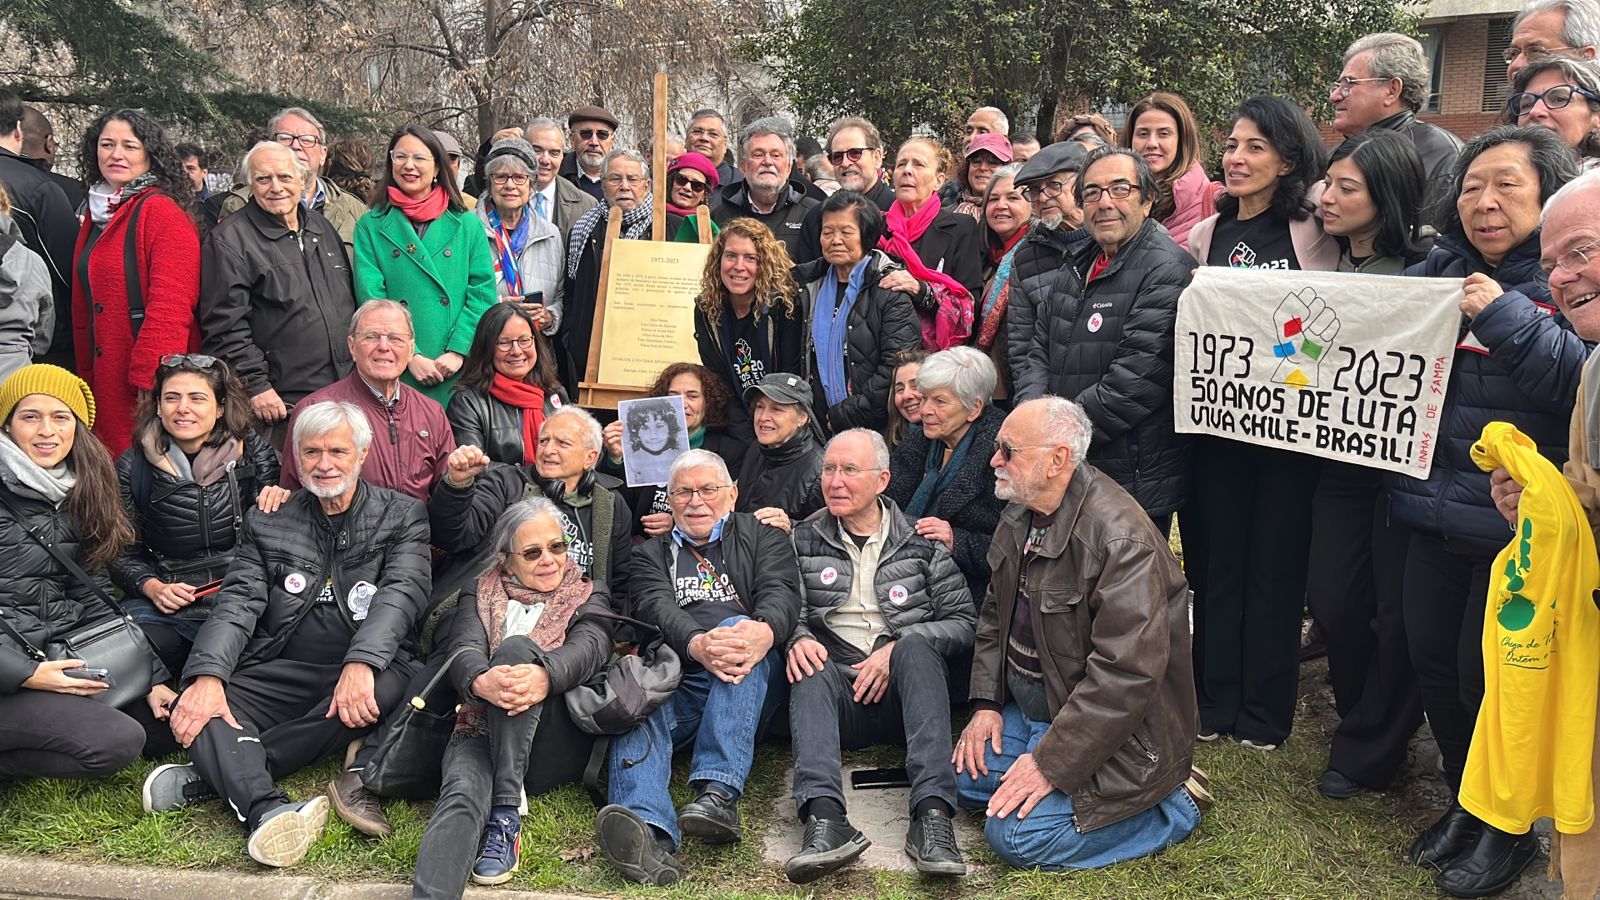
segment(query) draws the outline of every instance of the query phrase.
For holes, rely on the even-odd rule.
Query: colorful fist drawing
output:
[[[1284,298],[1274,313],[1274,356],[1281,360],[1272,378],[1274,382],[1290,385],[1298,389],[1318,386],[1318,374],[1321,362],[1328,354],[1340,327],[1336,314],[1312,288],[1308,287]]]

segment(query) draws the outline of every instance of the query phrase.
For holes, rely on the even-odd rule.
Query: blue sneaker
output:
[[[496,807],[491,813],[488,821],[484,827],[480,851],[471,875],[471,882],[481,885],[499,885],[511,880],[518,868],[520,859],[520,819],[515,809],[510,807]]]

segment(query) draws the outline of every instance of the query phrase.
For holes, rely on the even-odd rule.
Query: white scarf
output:
[[[35,464],[7,433],[0,431],[0,464],[29,492],[58,507],[75,483],[75,476],[64,460],[54,467],[47,469]]]

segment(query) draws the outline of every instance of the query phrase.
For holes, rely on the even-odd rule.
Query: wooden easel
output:
[[[613,243],[619,238],[624,212],[614,205],[609,211],[603,247],[586,370],[579,390],[579,404],[589,408],[617,409],[618,401],[643,397],[649,385],[611,385],[598,382],[599,366]],[[650,167],[652,174],[652,215],[651,240],[661,242],[669,240],[667,230],[666,192],[667,188],[665,144],[668,108],[667,77],[666,72],[658,72],[654,77],[652,148]],[[701,204],[695,212],[699,243],[708,244],[712,242],[710,213],[707,205]]]

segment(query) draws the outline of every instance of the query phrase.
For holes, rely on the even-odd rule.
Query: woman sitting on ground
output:
[[[499,518],[494,536],[495,563],[459,593],[448,644],[453,657],[448,676],[464,700],[442,765],[443,781],[439,799],[422,838],[413,882],[414,898],[460,898],[469,882],[494,886],[511,880],[519,865],[522,797],[581,779],[591,739],[572,724],[562,694],[596,676],[609,661],[612,644],[607,588],[584,577],[569,555],[560,511],[543,497],[513,503]]]
[[[142,404],[135,429],[135,444],[116,461],[116,472],[122,503],[134,524],[136,537],[110,569],[113,582],[125,592],[125,606],[173,675],[181,673],[194,638],[211,610],[211,598],[228,570],[242,532],[244,517],[262,488],[279,484],[280,464],[272,445],[253,428],[251,405],[243,384],[223,362],[208,355],[171,355],[158,365],[151,397]]]

